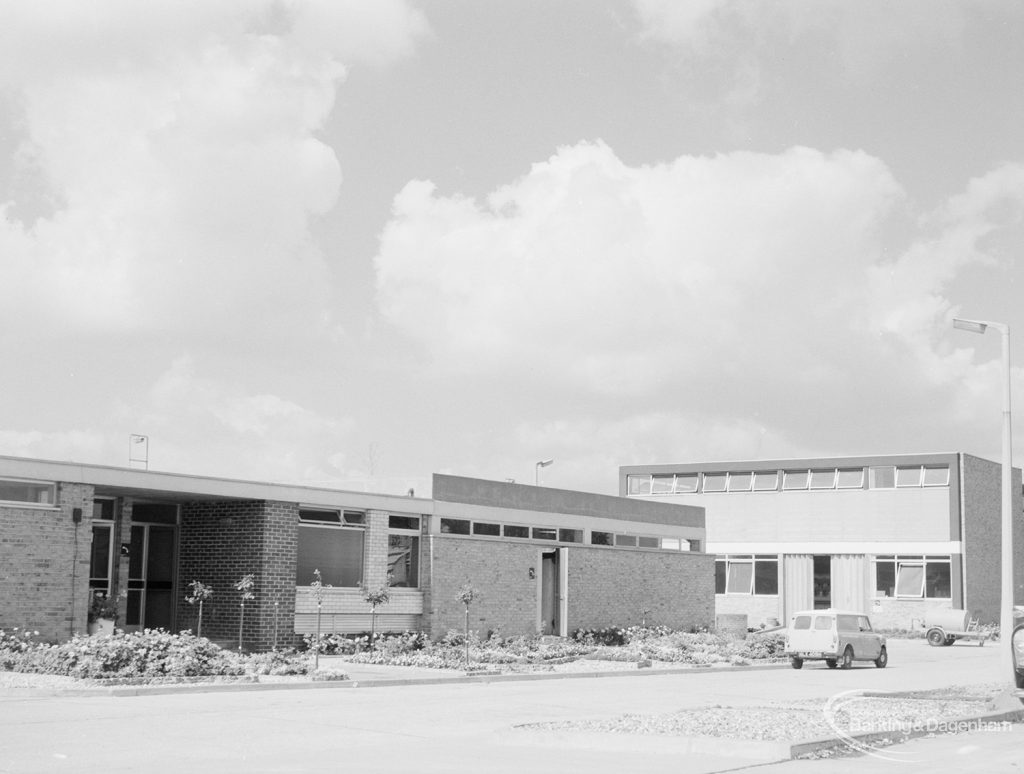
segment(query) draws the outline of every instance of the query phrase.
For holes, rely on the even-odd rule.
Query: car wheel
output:
[[[944,644],[946,638],[944,633],[941,629],[933,628],[928,631],[926,636],[929,644],[934,647],[941,646]]]
[[[945,646],[951,646],[956,640],[956,638],[951,636],[947,636],[943,644]]]
[[[791,657],[791,667],[798,670],[802,668],[803,664],[803,659],[796,657]]]
[[[852,666],[854,658],[854,653],[852,647],[848,645],[844,651],[842,656],[841,669],[850,669]]]
[[[876,667],[881,668],[885,668],[887,664],[887,649],[883,645],[880,651],[879,656],[874,662]]]
[[[838,661],[835,659],[825,659],[826,666],[830,669],[835,669],[838,665]]]

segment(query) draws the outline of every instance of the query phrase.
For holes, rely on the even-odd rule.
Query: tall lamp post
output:
[[[554,459],[549,459],[545,460],[539,461],[535,463],[535,486],[539,486],[539,472],[541,468],[551,465],[554,461]]]
[[[1001,584],[1000,625],[1000,668],[1004,676],[1009,675],[1013,681],[1015,673],[1013,655],[1012,633],[1014,624],[1013,522],[1012,473],[1011,373],[1010,362],[1010,334],[1008,325],[998,322],[970,320],[955,318],[953,324],[955,328],[983,335],[990,326],[1002,333],[1002,359],[1004,374],[1002,410],[1002,479]]]

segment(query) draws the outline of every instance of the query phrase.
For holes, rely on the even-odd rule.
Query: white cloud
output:
[[[339,478],[343,472],[344,457],[341,450],[345,449],[352,423],[349,419],[326,416],[274,394],[254,393],[241,385],[200,374],[191,356],[181,356],[156,381],[140,405],[123,405],[119,411],[121,424],[150,437],[150,468],[199,473],[206,475],[236,475],[243,470],[246,477],[277,481],[298,481],[316,483]]]
[[[226,338],[258,331],[267,336],[300,320],[305,332],[316,331],[328,302],[328,270],[308,231],[309,218],[333,207],[341,180],[340,161],[317,134],[334,105],[335,91],[349,61],[383,62],[405,54],[426,28],[421,14],[402,3],[264,2],[219,3],[11,3],[0,34],[0,84],[19,96],[24,128],[17,154],[22,172],[48,188],[56,208],[32,212],[13,190],[7,203],[0,189],[1,283],[24,290],[0,314],[38,331],[65,331],[70,325],[83,334],[122,330],[202,332],[215,325]]]
[[[966,380],[986,384],[984,370],[971,367],[972,351],[947,344],[953,283],[966,268],[992,261],[985,238],[1018,220],[1024,192],[1020,170],[1004,168],[971,183],[964,195],[917,225],[909,218],[903,191],[882,162],[862,152],[794,149],[778,154],[734,153],[708,157],[682,157],[658,166],[629,167],[601,142],[569,146],[481,202],[439,195],[427,181],[410,182],[398,196],[377,257],[379,307],[386,318],[431,353],[436,374],[498,381],[508,390],[543,388],[552,415],[587,428],[576,444],[576,458],[589,456],[587,410],[622,417],[640,434],[646,417],[668,414],[689,439],[669,444],[670,434],[659,434],[661,454],[749,456],[761,440],[764,454],[819,449],[825,453],[874,452],[896,422],[905,426],[908,445],[958,449],[974,431],[969,420],[985,407],[960,387]],[[916,235],[902,250],[882,241],[893,220]],[[859,417],[840,439],[832,435],[839,417]],[[935,423],[934,412],[955,417],[953,425]],[[554,454],[550,443],[522,444]],[[574,433],[551,433],[568,445]]]

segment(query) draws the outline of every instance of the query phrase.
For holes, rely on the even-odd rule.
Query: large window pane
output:
[[[614,538],[612,533],[600,531],[591,531],[591,545],[599,545],[608,546],[613,545]]]
[[[783,487],[784,490],[799,490],[806,489],[808,485],[809,475],[809,471],[805,470],[788,470],[784,472]]]
[[[510,538],[529,538],[529,528],[525,526],[513,525],[505,525],[503,528],[505,537]]]
[[[582,543],[583,539],[583,531],[576,529],[563,529],[558,529],[558,540],[564,542]]]
[[[895,485],[895,468],[892,466],[879,466],[869,468],[869,487],[873,489],[880,489],[893,488]]]
[[[8,501],[39,505],[52,505],[55,501],[55,485],[51,483],[45,483],[0,479],[0,501]]]
[[[715,594],[724,594],[726,591],[726,560],[716,560],[715,567]]]
[[[727,593],[750,594],[752,585],[753,565],[751,562],[738,562],[730,561],[728,568]]]
[[[389,538],[389,551],[388,556],[389,570],[392,586],[418,588],[419,538],[411,535],[401,535],[391,534]]]
[[[762,595],[778,595],[778,560],[755,560],[754,587],[754,593]]]
[[[754,473],[754,483],[753,487],[755,491],[775,491],[778,487],[778,471],[760,471]]]
[[[651,493],[651,475],[631,475],[627,477],[628,495],[643,495]]]
[[[730,473],[728,479],[728,490],[732,492],[737,491],[750,491],[752,484],[752,474],[748,472],[742,473]]]
[[[90,554],[89,587],[95,590],[110,593],[110,570],[111,524],[94,524],[92,528],[92,542]]]
[[[703,476],[703,492],[726,492],[727,478],[727,473],[705,473]]]
[[[836,473],[836,469],[820,469],[818,470],[812,470],[810,476],[810,489],[831,489],[835,487]]]
[[[500,536],[501,532],[501,528],[499,524],[492,523],[474,522],[473,525],[473,534],[477,535],[492,536]]]
[[[864,468],[853,468],[851,469],[841,469],[838,471],[837,488],[860,488],[863,486],[864,472]]]
[[[298,531],[297,569],[296,584],[306,586],[314,581],[313,571],[319,568],[323,584],[339,587],[356,587],[363,580],[363,530],[353,529],[306,527],[300,525]]]
[[[916,487],[921,485],[922,471],[921,466],[913,466],[911,467],[898,467],[896,470],[896,487]]]
[[[450,534],[469,535],[471,530],[471,522],[467,520],[442,518],[440,524],[441,533],[446,534]]]
[[[895,587],[896,565],[894,560],[887,561],[879,559],[875,563],[876,571],[876,584],[875,586],[876,596],[883,597],[892,597],[895,593]]]
[[[651,494],[668,494],[673,492],[674,477],[671,473],[666,475],[653,475],[651,483]]]
[[[675,493],[693,493],[697,491],[698,485],[698,474],[693,473],[691,474],[680,474],[676,475],[674,489]]]
[[[924,475],[923,486],[948,486],[949,482],[949,467],[944,465],[942,466],[926,466],[924,469]]]
[[[920,598],[923,594],[924,578],[924,567],[921,565],[914,565],[900,564],[898,568],[897,579],[897,596],[904,597],[916,597]]]
[[[949,562],[936,562],[928,561],[926,567],[925,595],[929,598],[951,598],[951,571]]]

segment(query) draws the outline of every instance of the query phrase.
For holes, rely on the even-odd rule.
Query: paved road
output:
[[[389,687],[334,688],[124,697],[0,696],[0,772],[15,774],[34,772],[357,772],[587,772],[710,772],[736,770],[764,762],[734,757],[726,739],[717,754],[682,755],[659,748],[658,740],[636,736],[595,739],[564,734],[554,741],[513,728],[518,724],[547,720],[613,717],[623,713],[657,713],[710,705],[750,706],[763,702],[827,697],[849,689],[906,690],[998,681],[996,648],[969,646],[930,649],[922,641],[895,641],[890,644],[890,667],[882,671],[868,664],[845,672],[808,664],[800,672],[786,668],[686,674]],[[963,761],[990,761],[984,771],[1016,771],[1020,768],[1000,768],[999,749],[1021,749],[1021,732],[1009,731],[911,743],[919,746],[975,745]],[[907,766],[862,757],[838,761],[790,762],[757,771],[839,772],[872,770],[872,766]],[[944,749],[939,760],[949,763],[951,753]]]

